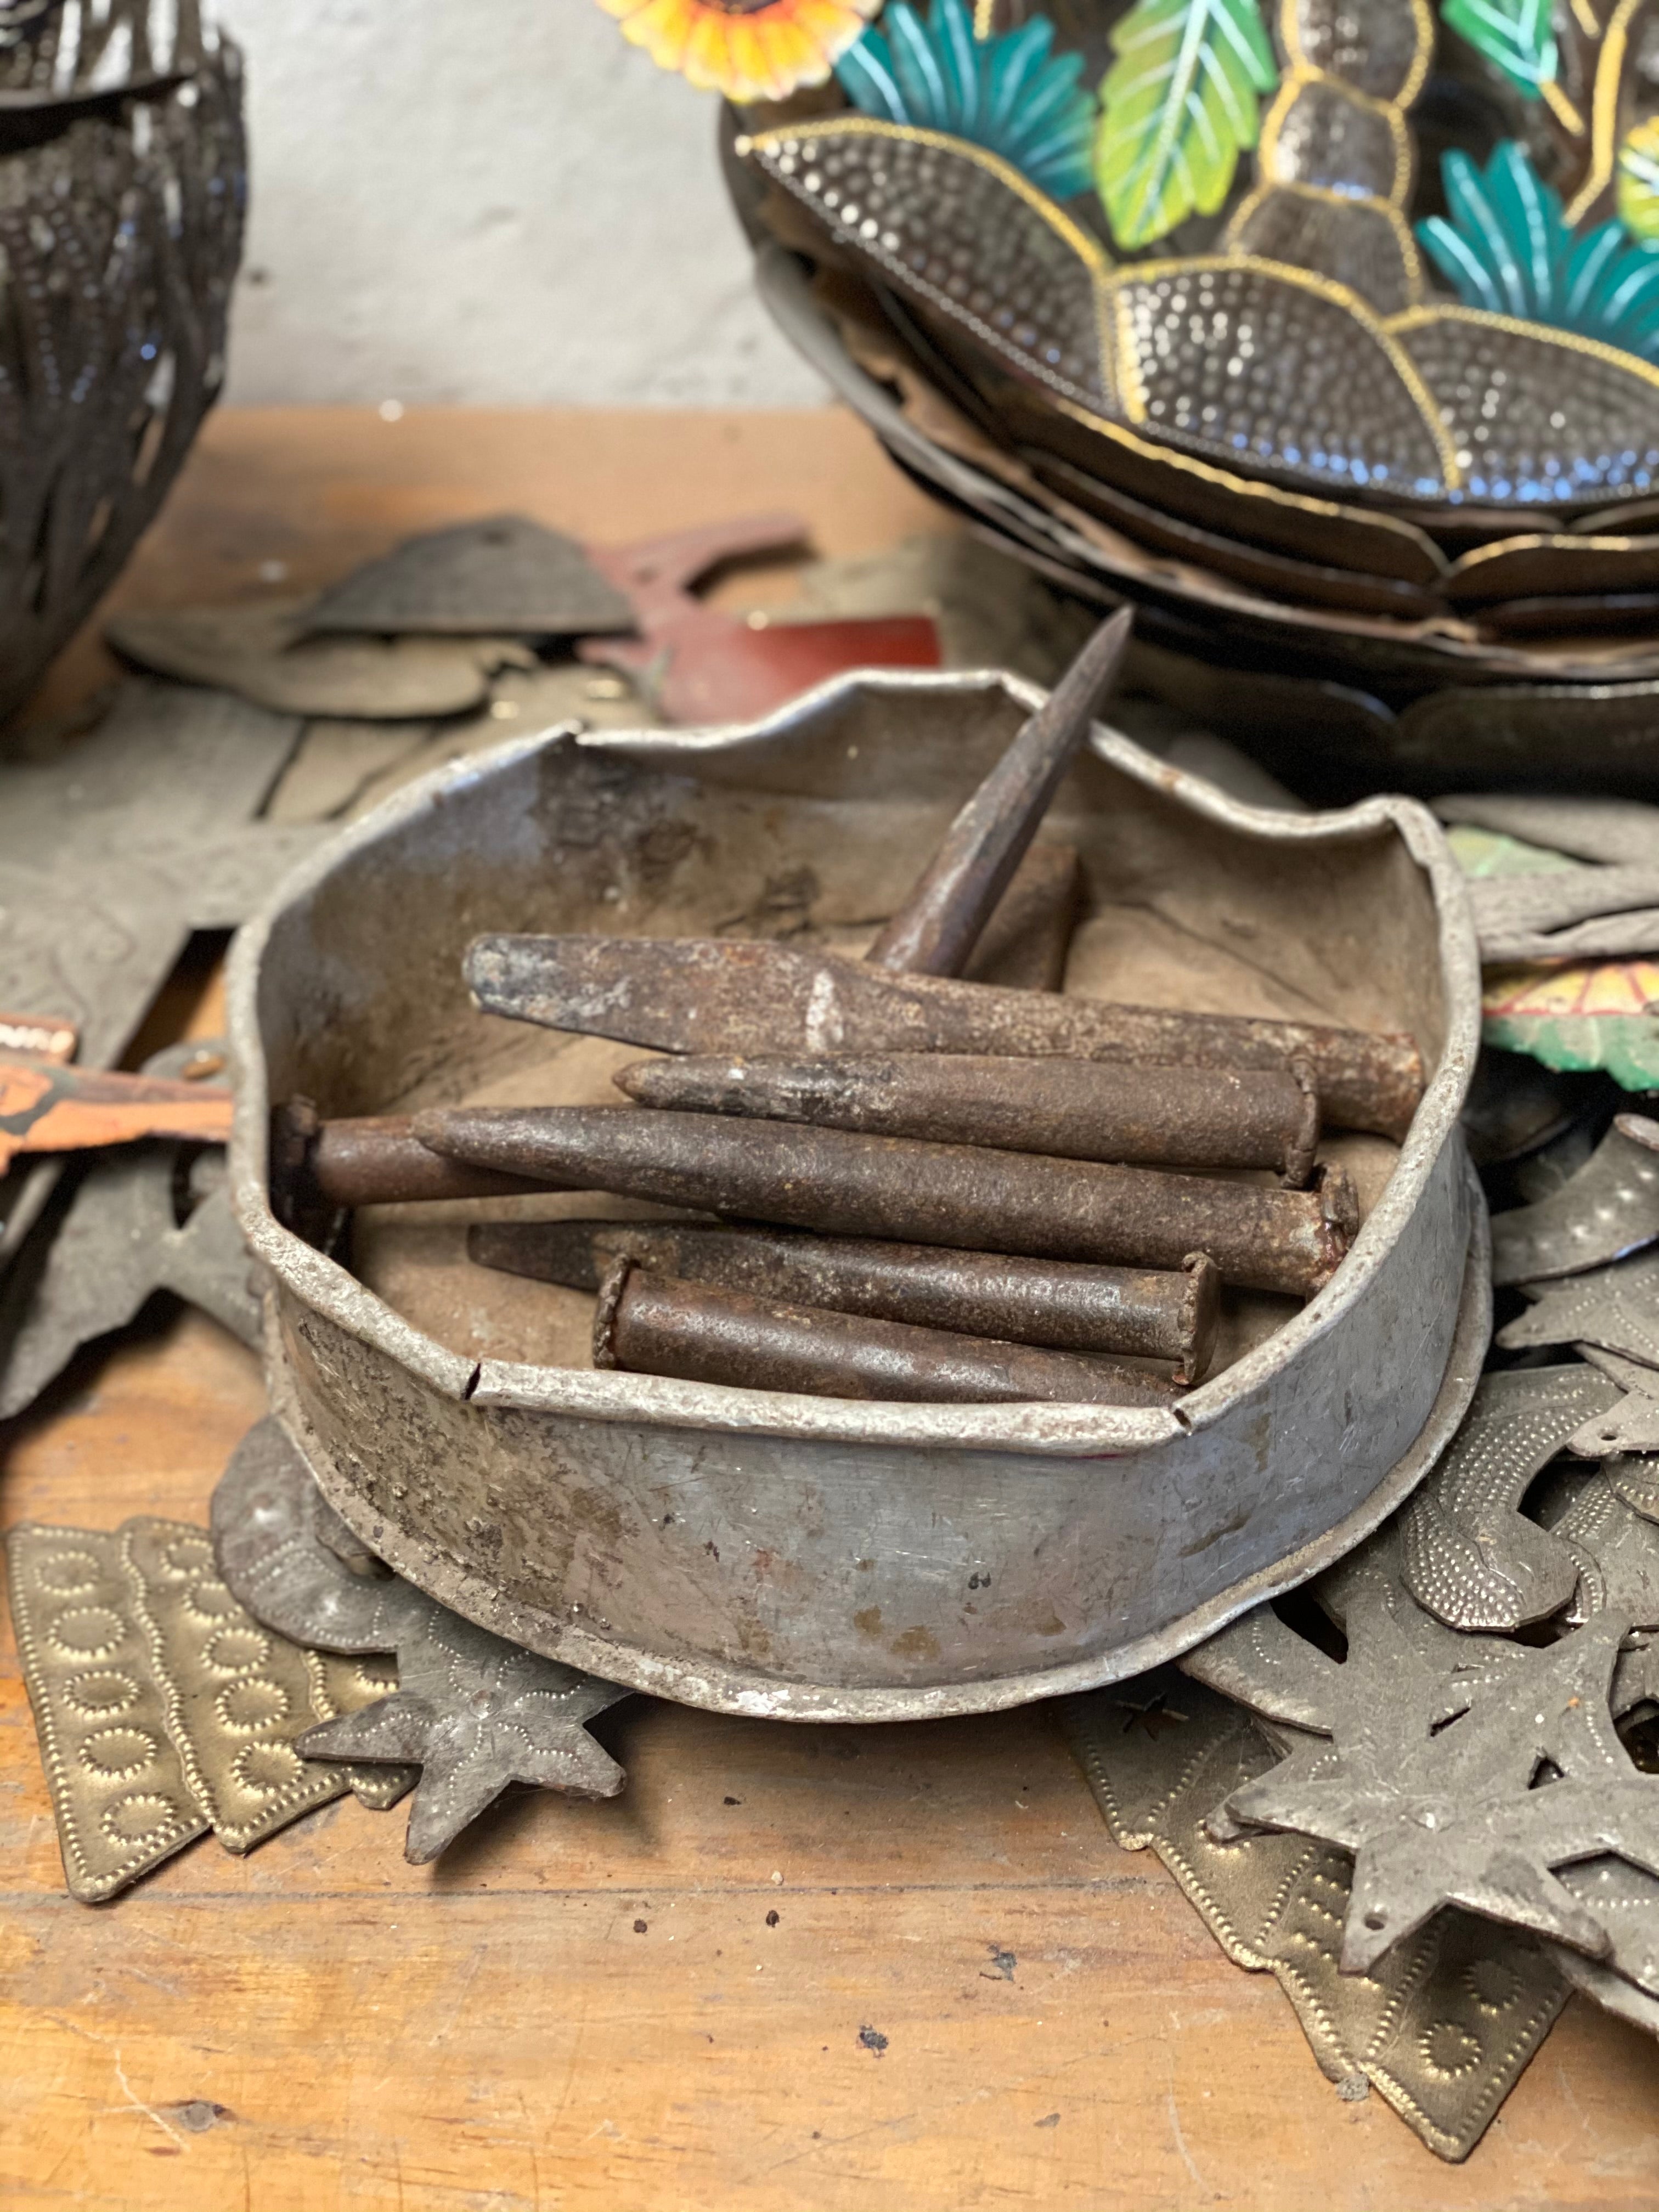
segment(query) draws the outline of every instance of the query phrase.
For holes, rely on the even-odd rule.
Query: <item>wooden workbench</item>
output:
[[[1294,2212],[1659,2205],[1659,2047],[1576,1999],[1467,2166],[1439,2164],[1378,2100],[1343,2103],[1321,2074],[1276,1984],[1230,1966],[1155,1860],[1116,1850],[1048,1710],[908,1727],[824,1728],[735,1721],[635,1698],[598,1724],[630,1778],[620,1801],[575,1808],[528,1791],[507,1799],[430,1869],[404,1863],[401,1816],[331,1805],[240,1861],[206,1838],[104,1909],[70,1902],[10,1638],[0,1660],[1,2205],[256,2212],[968,2212],[979,2206],[1146,2212],[1221,2204]],[[219,416],[119,593],[129,605],[244,598],[319,583],[416,528],[512,506],[600,540],[787,504],[811,516],[822,552],[856,553],[943,523],[844,416],[775,416],[275,412]],[[199,1316],[173,1313],[86,1357],[34,1413],[0,1432],[3,1517],[109,1528],[135,1511],[201,1520],[224,1459],[264,1402],[253,1358]],[[59,706],[98,678],[99,649],[85,640],[66,657],[50,693]],[[175,1027],[211,1028],[214,1003],[172,997]]]

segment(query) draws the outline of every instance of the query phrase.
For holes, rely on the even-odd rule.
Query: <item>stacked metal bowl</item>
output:
[[[1192,705],[1293,730],[1291,751],[1345,747],[1358,779],[1382,766],[1425,788],[1479,771],[1587,768],[1636,777],[1659,713],[1659,21],[1637,1],[1440,0],[934,0],[927,12],[892,0],[819,92],[732,117],[729,169],[775,313],[910,471],[1081,593],[1139,600],[1144,635],[1184,659],[1159,679]]]

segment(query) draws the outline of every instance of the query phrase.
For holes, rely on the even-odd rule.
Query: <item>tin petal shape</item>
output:
[[[242,1440],[216,1492],[211,1510],[215,1547],[225,1579],[258,1619],[283,1633],[337,1652],[396,1649],[399,1687],[394,1695],[310,1730],[301,1741],[307,1755],[351,1761],[418,1763],[422,1775],[411,1810],[406,1855],[413,1864],[428,1863],[515,1779],[582,1796],[616,1796],[624,1785],[623,1771],[586,1734],[585,1723],[629,1693],[625,1689],[526,1651],[462,1619],[394,1577],[356,1575],[328,1539],[336,1517],[318,1492],[307,1467],[277,1422],[268,1417]]]
[[[1414,1598],[1437,1617],[1458,1630],[1510,1630],[1553,1613],[1571,1598],[1577,1578],[1576,1563],[1568,1549],[1521,1514],[1519,1505],[1532,1480],[1587,1419],[1615,1402],[1616,1384],[1585,1364],[1499,1372],[1483,1378],[1464,1421],[1435,1472],[1401,1516],[1404,1577]]]
[[[1532,1282],[1577,1273],[1620,1259],[1659,1238],[1659,1125],[1638,1115],[1620,1115],[1591,1158],[1561,1188],[1537,1204],[1495,1217],[1492,1223],[1494,1285]]]
[[[1498,1330],[1495,1341],[1504,1350],[1583,1342],[1620,1353],[1650,1366],[1659,1367],[1659,1253],[1644,1252],[1625,1260],[1556,1283],[1519,1285],[1533,1307]]]

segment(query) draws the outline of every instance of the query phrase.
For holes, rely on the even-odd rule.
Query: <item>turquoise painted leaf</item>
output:
[[[1115,61],[1101,88],[1103,118],[1096,150],[1096,182],[1115,240],[1123,249],[1138,248],[1165,235],[1193,213],[1212,214],[1221,209],[1232,183],[1239,154],[1256,143],[1261,94],[1273,88],[1279,74],[1256,0],[1139,0],[1110,33]]]
[[[1543,86],[1557,79],[1559,55],[1553,31],[1551,0],[1446,0],[1441,13],[1443,22],[1492,63],[1528,98],[1541,98]]]
[[[1482,173],[1462,152],[1448,153],[1442,164],[1448,217],[1432,217],[1416,227],[1425,252],[1465,305],[1595,337],[1650,361],[1659,361],[1659,243],[1635,243],[1617,218],[1576,234],[1565,223],[1559,195],[1539,179],[1524,149],[1514,141],[1499,145]]]
[[[965,0],[934,0],[926,19],[905,0],[890,0],[878,28],[867,29],[836,64],[836,76],[856,109],[883,120],[939,131],[994,152],[1054,198],[1066,198],[1089,188],[1095,118],[1094,100],[1081,83],[1081,57],[1053,53],[1054,27],[1045,18],[1035,17],[1013,32],[978,40]]]

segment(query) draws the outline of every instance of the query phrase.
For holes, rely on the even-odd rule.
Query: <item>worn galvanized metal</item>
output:
[[[1036,701],[1011,678],[860,676],[832,682],[753,730],[521,740],[405,791],[300,872],[237,946],[231,989],[240,1081],[234,1176],[240,1219],[272,1282],[269,1368],[276,1407],[343,1517],[402,1574],[487,1627],[607,1678],[718,1710],[789,1717],[879,1720],[1001,1707],[1140,1672],[1337,1558],[1394,1510],[1432,1463],[1468,1402],[1489,1327],[1483,1215],[1455,1126],[1477,1044],[1478,967],[1463,884],[1432,820],[1413,803],[1380,798],[1335,816],[1253,811],[1099,729],[1060,792],[1048,826],[1081,852],[1091,894],[1066,981],[1103,995],[1413,1033],[1431,1076],[1399,1154],[1364,1136],[1328,1140],[1358,1181],[1369,1215],[1334,1280],[1302,1311],[1246,1300],[1229,1315],[1231,1364],[1171,1410],[852,1403],[479,1357],[458,1326],[423,1329],[272,1218],[264,1176],[269,1100],[304,1092],[328,1115],[404,1110],[494,1091],[544,1097],[597,1048],[488,1019],[467,999],[457,953],[479,931],[757,931],[782,876],[805,884],[792,925],[844,943],[900,902],[915,865]]]

